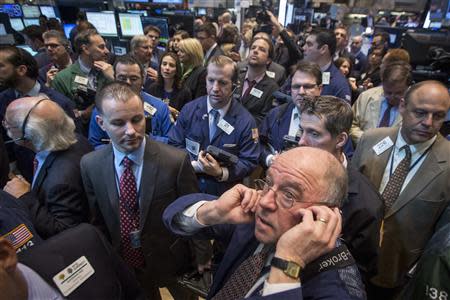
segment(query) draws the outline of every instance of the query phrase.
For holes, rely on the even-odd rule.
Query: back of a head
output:
[[[39,69],[38,65],[36,61],[30,53],[24,49],[13,46],[0,46],[0,52],[3,52],[7,54],[7,61],[15,67],[19,67],[19,66],[23,65],[27,67],[27,71],[25,75],[27,77],[36,80],[39,74]]]
[[[388,64],[393,62],[402,61],[409,64],[410,62],[410,56],[408,52],[404,49],[398,48],[394,48],[396,49],[389,49],[385,55],[384,55],[382,63],[384,64]]]
[[[383,82],[391,84],[401,83],[405,82],[408,86],[412,83],[413,79],[412,74],[412,68],[410,64],[401,60],[391,62],[383,63],[380,71],[380,75]]]
[[[314,35],[319,48],[323,46],[323,45],[327,45],[328,46],[329,54],[330,56],[334,54],[336,50],[336,38],[334,32],[333,32],[329,30],[321,30],[315,29],[311,31],[310,35]]]
[[[89,45],[90,43],[90,38],[95,35],[99,35],[97,31],[94,29],[86,29],[88,30],[79,31],[75,38],[74,42],[74,46],[77,53],[80,54],[82,53],[82,46],[85,45]]]
[[[217,36],[217,32],[216,29],[212,23],[204,23],[198,27],[197,32],[205,32],[209,38],[210,37],[213,36],[214,38]]]
[[[37,25],[32,25],[25,27],[22,31],[22,33],[32,40],[38,40],[42,42],[43,42],[43,36],[42,38],[43,32],[43,31],[41,27]]]
[[[321,201],[328,203],[330,207],[341,207],[343,199],[347,196],[347,173],[341,163],[330,153],[322,149],[310,147],[297,147],[282,153],[275,161],[278,164],[282,164],[292,170],[300,170],[313,176],[316,180],[321,181],[320,186],[321,190],[316,192],[321,195]]]
[[[104,101],[117,101],[126,102],[132,98],[137,97],[140,99],[140,95],[136,94],[132,89],[127,83],[119,82],[116,81],[108,84],[103,87],[101,91],[96,94],[96,98],[95,103],[97,109],[100,115],[104,115],[103,106]]]

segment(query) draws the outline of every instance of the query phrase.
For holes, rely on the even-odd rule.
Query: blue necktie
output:
[[[212,141],[215,135],[217,130],[217,126],[220,116],[220,114],[218,110],[212,109],[209,114],[210,114],[211,122],[210,120],[209,127],[209,133],[210,141]]]

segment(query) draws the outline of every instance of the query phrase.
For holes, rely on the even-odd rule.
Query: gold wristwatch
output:
[[[300,276],[301,266],[295,262],[282,259],[277,257],[273,257],[271,262],[271,266],[272,266],[279,269],[283,271],[283,273],[290,277],[294,279],[299,279]]]

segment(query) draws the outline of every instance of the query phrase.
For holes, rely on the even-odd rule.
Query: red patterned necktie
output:
[[[246,80],[248,84],[247,88],[242,96],[241,101],[245,100],[246,98],[250,93],[253,87],[255,86],[256,82],[255,80],[251,81],[251,82],[246,79]]]
[[[122,162],[124,169],[123,173],[120,179],[120,199],[119,203],[120,211],[120,223],[121,245],[122,255],[127,264],[135,268],[144,267],[144,256],[141,247],[132,247],[132,238],[137,236],[139,239],[139,234],[132,234],[137,232],[140,227],[138,199],[137,198],[137,193],[136,180],[131,167],[133,163],[128,157],[125,157]]]
[[[269,246],[265,246],[260,252],[250,256],[240,264],[238,268],[234,271],[230,278],[226,281],[224,285],[212,299],[213,300],[224,300],[241,299],[245,297],[245,296],[255,283],[260,276],[261,271],[263,268],[267,258],[269,254],[273,248]]]
[[[387,213],[397,199],[399,195],[404,182],[408,174],[411,161],[411,151],[408,145],[404,145],[400,150],[405,150],[405,156],[401,162],[398,165],[394,172],[390,177],[388,182],[382,194],[382,198],[384,199],[385,205],[385,214]]]

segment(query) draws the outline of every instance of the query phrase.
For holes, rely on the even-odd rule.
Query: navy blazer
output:
[[[214,277],[213,283],[206,299],[210,299],[220,290],[231,275],[244,260],[254,253],[259,243],[254,236],[254,223],[250,224],[242,224],[238,225],[224,224],[206,227],[195,234],[195,238],[217,239],[223,241],[228,245],[223,259]],[[249,299],[338,299],[342,300],[347,299],[352,299],[343,282],[340,278],[337,270],[329,270],[319,274],[307,281],[302,283],[302,287],[263,297],[259,295],[252,295]],[[186,235],[184,232],[178,229],[174,221],[174,216],[188,207],[200,200],[212,200],[217,197],[203,194],[191,194],[178,199],[166,208],[163,215],[163,221],[168,229],[179,235]]]
[[[209,135],[209,122],[207,108],[207,97],[204,96],[186,104],[181,111],[176,124],[169,133],[169,144],[170,144],[182,149],[186,149],[186,139],[196,142],[200,144],[200,150],[205,150],[209,145],[213,145],[226,151],[238,156],[239,160],[237,164],[228,167],[229,173],[229,177],[227,181],[223,182],[219,182],[214,178],[205,174],[199,174],[201,192],[219,195],[250,174],[256,167],[260,153],[260,148],[254,133],[256,126],[255,121],[248,111],[239,103],[233,99],[226,115],[222,118],[235,128],[229,135],[219,128],[211,142]],[[197,159],[196,155],[189,153],[191,161]]]
[[[329,68],[322,73],[326,72],[330,72],[330,80],[329,84],[322,83],[323,87],[321,95],[329,95],[337,97],[346,100],[349,104],[351,100],[351,91],[350,86],[348,81],[336,66],[332,62]]]

